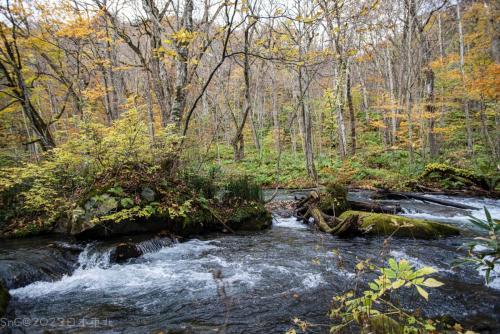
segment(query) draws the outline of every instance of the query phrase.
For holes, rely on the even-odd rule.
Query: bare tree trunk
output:
[[[188,74],[189,42],[181,41],[177,41],[176,44],[177,51],[176,64],[176,78],[174,90],[172,108],[170,118],[170,122],[175,124],[176,128],[180,129],[182,119],[186,104],[188,78]],[[183,29],[188,33],[192,33],[193,29],[193,0],[186,0],[181,24]]]
[[[346,76],[346,95],[349,112],[350,127],[351,147],[350,146],[351,151],[351,155],[355,155],[356,151],[356,124],[355,115],[352,96],[351,91],[351,79],[349,71]]]
[[[392,63],[392,59],[389,52],[389,50],[387,47],[386,51],[387,73],[389,81],[389,92],[391,108],[391,134],[390,138],[391,144],[395,144],[397,137],[397,109],[395,105],[396,104],[394,92],[394,76]]]
[[[272,84],[272,111],[273,129],[273,133],[275,144],[276,153],[281,151],[280,126],[278,103],[277,89],[276,80],[276,76],[275,74],[276,70],[274,65],[272,65],[273,71],[271,78]]]
[[[299,124],[302,124],[303,140],[303,144],[306,161],[306,167],[309,177],[315,180],[317,179],[317,176],[314,161],[314,155],[312,137],[312,124],[311,115],[308,104],[305,100],[307,99],[307,87],[304,87],[304,79],[307,83],[307,73],[303,71],[303,67],[301,66],[298,72],[299,94],[299,114],[300,120]]]
[[[370,124],[369,106],[368,99],[368,95],[365,80],[358,66],[358,76],[360,80],[362,91],[363,103],[363,107],[365,116],[365,120],[366,124]]]
[[[485,110],[485,104],[483,99],[481,99],[480,104],[480,114],[482,129],[484,139],[485,143],[485,146],[489,147],[493,157],[496,159],[500,158],[497,155],[497,150],[495,146],[495,144],[489,132],[488,121],[487,116]]]
[[[436,140],[435,133],[435,120],[434,91],[434,74],[433,70],[429,67],[424,70],[425,80],[425,98],[426,102],[425,109],[428,114],[429,120],[428,141],[429,143],[430,157],[434,158],[438,155],[439,151]]]
[[[344,61],[340,59],[339,62],[339,67],[337,73],[337,78],[335,94],[336,119],[337,123],[338,133],[338,144],[339,152],[341,159],[345,159],[347,155],[347,144],[345,127],[344,120],[343,110],[342,95],[342,85],[344,78],[346,67]]]
[[[244,157],[244,142],[243,131],[248,117],[251,111],[252,105],[250,91],[250,66],[249,53],[250,31],[253,25],[248,25],[244,32],[244,62],[243,67],[244,71],[245,93],[245,109],[242,120],[240,124],[237,128],[236,133],[232,141],[234,152],[234,161],[241,161]]]
[[[460,7],[461,1],[459,0],[456,6],[457,22],[459,35],[460,47],[460,68],[462,80],[463,92],[464,95],[462,99],[462,102],[464,109],[466,121],[467,148],[468,153],[471,155],[473,154],[473,137],[469,102],[466,94],[466,80],[464,55],[465,51],[463,30],[462,26],[461,15]]]

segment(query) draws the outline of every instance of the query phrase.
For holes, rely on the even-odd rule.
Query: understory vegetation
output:
[[[171,218],[186,217],[201,207],[207,208],[211,200],[226,201],[232,198],[247,201],[260,202],[261,198],[260,186],[247,176],[227,175],[216,169],[203,173],[186,167],[179,176],[171,175],[172,163],[177,160],[175,148],[181,138],[167,127],[163,133],[158,133],[153,143],[148,135],[146,123],[140,118],[136,110],[130,110],[110,127],[104,127],[92,119],[86,119],[79,123],[79,130],[71,135],[65,143],[45,154],[40,162],[26,163],[20,166],[2,169],[0,191],[2,204],[0,212],[1,228],[5,234],[19,236],[51,231],[58,222],[75,220],[84,215],[86,210],[94,210],[95,214],[90,221],[95,224],[100,221],[113,221],[119,223],[126,220],[149,217],[159,214],[164,214]]]

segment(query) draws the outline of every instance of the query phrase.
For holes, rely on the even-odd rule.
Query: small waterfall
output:
[[[80,254],[78,258],[79,269],[87,269],[96,267],[103,268],[109,268],[111,263],[110,262],[110,256],[113,248],[109,248],[105,249],[98,247],[96,243],[89,243]]]
[[[160,239],[152,239],[141,242],[136,245],[139,250],[140,250],[142,254],[158,252],[160,250],[165,247],[169,247],[173,245],[174,243],[171,239],[167,238],[162,238]]]

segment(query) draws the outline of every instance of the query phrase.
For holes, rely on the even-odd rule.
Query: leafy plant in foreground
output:
[[[431,266],[415,270],[408,261],[404,260],[397,262],[391,258],[388,267],[379,268],[380,275],[376,279],[369,283],[369,289],[362,292],[362,296],[358,296],[352,291],[334,298],[334,306],[330,312],[330,316],[341,320],[341,323],[332,327],[330,332],[335,333],[352,323],[356,323],[364,328],[373,328],[376,332],[380,331],[380,326],[384,326],[384,331],[393,332],[398,332],[402,330],[406,333],[416,333],[424,331],[432,331],[436,329],[431,321],[420,320],[392,303],[386,298],[388,294],[402,288],[414,288],[424,299],[428,300],[428,292],[423,288],[436,288],[444,284],[427,276],[436,272]]]
[[[494,269],[496,264],[500,263],[500,222],[494,220],[486,207],[484,209],[486,219],[482,220],[475,217],[470,216],[469,221],[487,235],[474,238],[474,241],[463,245],[468,248],[468,256],[457,261],[457,264],[469,263],[473,263],[479,271],[485,271],[485,278],[487,285],[491,280],[491,273]]]

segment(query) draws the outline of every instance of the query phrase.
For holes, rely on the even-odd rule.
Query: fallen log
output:
[[[455,208],[469,210],[478,210],[478,208],[471,206],[450,201],[441,199],[431,198],[425,196],[412,193],[402,192],[395,192],[384,190],[376,193],[374,197],[379,198],[398,200],[405,199],[414,199],[419,200],[425,202],[433,203],[445,206],[453,207]]]
[[[358,204],[366,209],[369,208],[371,212],[355,211],[347,211],[343,213],[338,217],[330,215],[321,208],[321,204],[325,204],[325,198],[329,198],[327,194],[312,191],[307,197],[298,202],[295,211],[295,216],[300,219],[306,222],[313,221],[315,225],[320,231],[341,237],[357,235],[377,235],[407,237],[430,239],[455,235],[459,234],[459,230],[453,227],[430,221],[405,217],[382,213],[376,213],[372,210],[389,210],[388,206],[384,206],[377,203],[369,203],[352,201],[354,205]],[[390,210],[401,207],[393,206]]]
[[[453,226],[422,219],[418,219],[388,214],[372,213],[357,211],[345,211],[340,217],[341,220],[346,220],[352,217],[357,217],[357,227],[360,231],[359,234],[377,236],[402,237],[422,239],[437,239],[443,237],[455,236],[460,234],[460,230]]]
[[[298,218],[302,220],[307,222],[309,218],[313,218],[316,225],[320,231],[327,233],[332,233],[333,228],[340,222],[336,217],[328,215],[321,210],[319,206],[321,198],[321,195],[316,191],[311,191],[309,195],[305,198],[299,201],[297,204],[294,215]]]
[[[420,175],[419,179],[425,179],[432,178],[432,174],[437,175],[441,180],[446,178],[459,181],[465,184],[471,184],[476,186],[484,190],[489,191],[493,191],[500,180],[490,180],[486,177],[482,175],[478,175],[471,171],[439,163],[432,163],[427,165],[425,171]]]
[[[377,213],[383,213],[394,214],[402,212],[402,208],[399,204],[393,205],[382,205],[379,203],[364,202],[356,201],[348,201],[349,205],[352,210],[363,211],[365,211]]]

